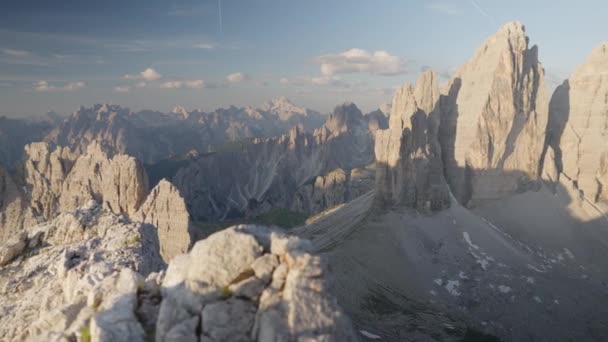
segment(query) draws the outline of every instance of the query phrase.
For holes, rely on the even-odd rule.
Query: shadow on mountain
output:
[[[602,321],[608,311],[606,292],[608,261],[605,256],[608,251],[608,221],[592,206],[577,197],[577,191],[568,184],[554,183],[551,189],[538,180],[533,191],[514,188],[510,196],[490,199],[472,209],[465,208],[453,198],[450,208],[430,214],[424,214],[406,206],[386,209],[371,205],[374,195],[370,193],[314,220],[307,226],[294,230],[295,234],[312,239],[315,250],[324,254],[330,263],[333,276],[332,290],[359,328],[376,334],[389,341],[416,340],[460,340],[462,335],[455,333],[469,327],[495,335],[506,341],[551,341],[574,340],[601,341],[608,333],[608,328]],[[491,170],[493,174],[504,173],[507,178],[526,178],[526,172]],[[346,224],[341,221],[348,217],[359,217]]]

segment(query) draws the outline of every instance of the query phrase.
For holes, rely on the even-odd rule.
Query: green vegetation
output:
[[[129,239],[124,241],[123,244],[125,247],[129,247],[137,245],[141,240],[141,239],[140,235],[136,235]]]
[[[82,342],[90,342],[91,340],[91,334],[89,325],[87,324],[81,329],[80,333]]]
[[[270,225],[274,225],[279,226],[283,228],[288,229],[303,225],[305,224],[307,218],[304,214],[286,209],[278,208],[269,211],[254,218],[255,222],[259,224]]]
[[[215,222],[203,221],[196,221],[192,223],[197,229],[197,233],[196,240],[203,239],[216,232],[231,226],[241,224],[257,224],[271,226],[277,226],[285,229],[289,229],[300,226],[305,224],[307,217],[305,214],[287,209],[278,208],[270,210],[270,211],[252,218],[241,218]]]

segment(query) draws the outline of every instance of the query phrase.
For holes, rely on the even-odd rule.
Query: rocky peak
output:
[[[578,67],[567,81],[558,87],[551,98],[549,123],[547,127],[548,137],[547,142],[551,148],[557,171],[578,190],[583,197],[594,203],[606,205],[608,201],[608,146],[605,141],[608,131],[608,44],[604,43],[593,50],[585,63]]]
[[[471,204],[486,199],[500,198],[528,188],[537,179],[548,114],[546,90],[544,80],[544,71],[539,61],[536,47],[529,48],[524,26],[520,23],[514,22],[506,25],[484,43],[467,63],[460,67],[443,92],[440,140],[442,147],[447,179],[456,198],[463,204]]]
[[[324,125],[332,134],[337,135],[341,133],[347,132],[351,130],[360,125],[364,120],[363,114],[355,104],[349,102],[335,107],[334,111],[327,120]]]
[[[156,226],[160,247],[160,253],[164,261],[168,263],[176,256],[187,252],[195,239],[193,229],[190,222],[190,218],[184,201],[178,190],[168,181],[163,178],[158,184],[150,193],[135,215],[133,219]]]
[[[429,70],[421,75],[415,85],[406,84],[397,90],[393,98],[392,108],[388,129],[377,131],[376,136],[375,152],[377,164],[376,187],[376,202],[383,207],[402,205],[412,207],[425,212],[442,209],[449,206],[449,192],[443,176],[443,169],[441,159],[441,152],[437,138],[437,133],[439,122],[437,106],[439,97],[437,77],[435,73]]]

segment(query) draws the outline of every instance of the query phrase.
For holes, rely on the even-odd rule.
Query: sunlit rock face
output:
[[[400,88],[394,95],[388,129],[376,131],[375,152],[377,166],[376,181],[376,199],[380,206],[387,207],[398,205],[406,205],[422,211],[439,210],[449,206],[449,192],[444,178],[441,157],[441,149],[438,142],[437,133],[439,124],[438,109],[439,95],[438,80],[436,74],[431,71],[426,71],[418,78],[415,87],[407,84]]]
[[[550,120],[547,130],[549,134],[547,142],[555,155],[556,168],[561,172],[562,180],[572,182],[585,198],[593,202],[608,202],[608,53],[608,44],[604,43],[593,50],[585,63],[577,68],[568,80],[558,87],[553,94],[550,105]]]
[[[52,221],[28,228],[12,236],[7,243],[0,245],[0,338],[4,341],[57,341],[61,340],[122,341],[294,341],[298,340],[357,341],[357,336],[351,322],[329,292],[325,279],[328,274],[324,260],[307,252],[311,244],[306,241],[263,226],[245,225],[231,227],[196,243],[190,252],[176,256],[166,269],[160,257],[156,229],[150,225],[132,221],[106,210],[100,205],[92,201],[75,211],[63,213]],[[160,187],[168,186],[162,181]]]
[[[156,227],[160,246],[160,253],[164,261],[168,263],[176,256],[180,254],[186,253],[191,246],[193,240],[190,219],[185,203],[179,192],[171,183],[166,180],[161,180],[157,186],[153,188],[142,205],[134,216],[135,220],[150,224]]]
[[[448,183],[454,195],[461,203],[473,205],[484,200],[500,198],[529,188],[537,178],[548,115],[547,97],[544,80],[544,71],[538,59],[538,47],[529,48],[524,26],[516,21],[506,25],[484,43],[467,63],[460,67],[448,84],[441,99],[441,123],[439,135]]]

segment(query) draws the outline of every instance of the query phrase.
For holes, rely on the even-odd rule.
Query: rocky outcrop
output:
[[[18,176],[22,181],[24,185],[25,196],[29,201],[29,206],[37,217],[41,217],[45,219],[49,219],[55,216],[59,210],[59,199],[62,192],[63,184],[73,165],[74,161],[77,157],[67,149],[59,146],[54,148],[48,144],[43,142],[29,144],[25,148],[25,158],[19,170]]]
[[[366,167],[353,169],[349,172],[342,169],[335,169],[326,174],[317,176],[312,182],[301,187],[296,192],[292,204],[291,209],[298,212],[307,213],[317,213],[322,211],[350,201],[368,192],[374,188],[375,172],[375,163]]]
[[[158,243],[155,232],[138,223],[132,223],[92,202],[76,211],[62,214],[50,222],[29,228],[16,234],[8,243],[0,246],[0,337],[2,341],[54,341],[77,336],[82,341],[96,329],[84,328],[93,318],[97,327],[104,326],[105,308],[125,308],[137,303],[137,284],[144,284],[142,276],[161,269],[164,265],[158,253]],[[113,333],[119,335],[119,340],[125,339],[123,334],[127,328],[141,329],[134,312],[121,311],[121,317],[113,316],[113,322],[118,322]],[[157,274],[153,273],[151,279]]]
[[[76,155],[67,148],[59,146],[53,147],[47,143],[33,143],[25,146],[25,158],[14,177],[0,170],[0,242],[5,241],[12,233],[32,224],[52,219],[62,212],[74,210],[92,200],[96,200],[115,213],[124,213],[130,216],[135,213],[144,200],[148,189],[147,177],[141,163],[134,158],[124,155],[110,156],[101,145],[95,142],[90,145],[86,154]]]
[[[586,62],[575,70],[571,77],[556,89],[551,99],[550,106],[550,116],[547,128],[547,145],[552,151],[546,159],[551,160],[554,154],[555,167],[565,179],[571,182],[587,200],[597,203],[601,202],[608,203],[608,146],[605,139],[608,134],[608,44],[604,43],[592,51]],[[549,164],[549,170],[554,166]],[[548,172],[547,168],[543,171]]]
[[[294,203],[294,194],[300,189],[316,183],[318,176],[325,176],[333,170],[341,169],[345,174],[349,174],[352,169],[366,166],[373,162],[373,136],[369,129],[367,119],[354,104],[345,104],[337,107],[324,125],[312,134],[304,132],[300,127],[293,128],[288,135],[265,139],[258,139],[233,145],[223,151],[204,156],[178,171],[172,181],[184,196],[191,215],[197,220],[223,220],[227,218],[258,214],[273,208],[291,208]],[[309,203],[314,202],[313,198],[305,198],[298,203]],[[304,190],[303,194],[313,194]]]
[[[100,143],[94,142],[87,148],[87,153],[78,157],[62,185],[59,201],[62,212],[76,209],[91,199],[101,202],[112,211],[118,213],[125,213],[132,217],[144,200],[148,190],[148,180],[142,164],[135,158],[125,155],[118,155],[112,156],[106,152]]]
[[[10,174],[0,167],[0,243],[7,240],[13,235],[25,227],[37,223],[34,217],[17,185]]]
[[[506,25],[480,47],[470,61],[460,67],[449,83],[441,100],[442,115],[439,135],[447,180],[454,195],[461,203],[474,205],[482,200],[500,198],[527,189],[537,179],[548,113],[544,79],[544,71],[538,60],[538,49],[535,45],[529,49],[524,27],[521,23],[514,22]]]
[[[441,152],[437,135],[439,124],[439,98],[438,77],[431,71],[426,71],[418,79],[414,88],[407,83],[395,93],[393,101],[388,130],[381,130],[376,133],[375,153],[377,166],[376,181],[376,202],[382,207],[389,207],[399,205],[404,205],[415,208],[420,211],[440,210],[449,206],[449,191],[443,175]]]
[[[30,229],[15,237],[13,244],[0,246],[3,264],[0,268],[0,339],[7,341],[29,340],[36,341],[77,340],[108,341],[188,341],[294,341],[298,340],[355,341],[357,337],[350,321],[327,291],[325,265],[320,258],[306,253],[307,242],[264,227],[247,225],[233,227],[217,233],[196,244],[190,253],[175,257],[165,272],[153,273],[162,267],[154,232],[148,225],[128,222],[92,202],[78,211],[63,214],[51,222]],[[34,297],[38,300],[23,300]]]
[[[160,253],[164,260],[168,263],[177,255],[187,253],[194,239],[193,228],[190,223],[190,218],[184,201],[179,192],[171,183],[166,180],[162,180],[150,193],[135,215],[133,219],[156,226],[160,245]]]
[[[170,265],[162,284],[161,292],[163,296],[156,327],[156,341],[176,340],[233,341],[294,341],[299,340],[352,341],[357,339],[350,322],[337,305],[328,295],[324,279],[325,269],[321,259],[306,253],[306,241],[295,238],[291,238],[263,227],[246,225],[229,228],[197,243],[189,254],[176,258]],[[196,329],[200,321],[200,330]]]

